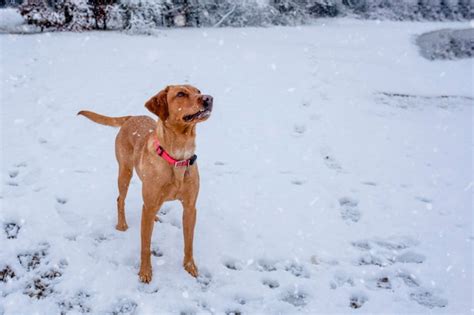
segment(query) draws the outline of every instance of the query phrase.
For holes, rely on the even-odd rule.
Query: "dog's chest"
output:
[[[182,192],[185,189],[186,185],[186,180],[189,175],[189,171],[185,168],[180,168],[182,169],[175,168],[177,169],[174,169],[172,174],[169,179],[169,181],[165,188],[167,197],[166,199],[169,200],[174,200],[179,199]]]

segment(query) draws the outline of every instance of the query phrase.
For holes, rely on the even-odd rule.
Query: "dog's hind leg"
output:
[[[125,202],[131,178],[133,174],[133,145],[128,140],[126,126],[123,126],[117,135],[115,142],[115,153],[119,168],[118,177],[118,185],[119,195],[117,199],[117,205],[118,221],[116,227],[117,230],[122,231],[126,231],[128,227],[125,214]]]
[[[129,165],[120,164],[119,167],[118,183],[119,195],[117,199],[118,222],[115,228],[120,231],[125,231],[129,228],[126,221],[125,210],[125,198],[126,198],[130,181],[133,174],[133,166]]]

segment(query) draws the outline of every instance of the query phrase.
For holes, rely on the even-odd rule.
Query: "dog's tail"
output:
[[[128,119],[132,117],[133,116],[112,117],[110,117],[102,115],[89,111],[80,111],[76,114],[78,115],[82,115],[95,122],[103,125],[115,127],[119,127],[123,125]]]

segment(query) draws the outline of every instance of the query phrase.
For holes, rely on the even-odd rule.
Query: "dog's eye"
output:
[[[187,95],[183,92],[178,92],[176,96],[179,97],[183,97]]]

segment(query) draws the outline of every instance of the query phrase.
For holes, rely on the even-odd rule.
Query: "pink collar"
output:
[[[170,156],[161,146],[157,138],[155,136],[154,143],[155,150],[160,157],[161,157],[171,165],[175,167],[188,167],[194,164],[198,156],[194,154],[190,159],[182,160],[177,160]]]

